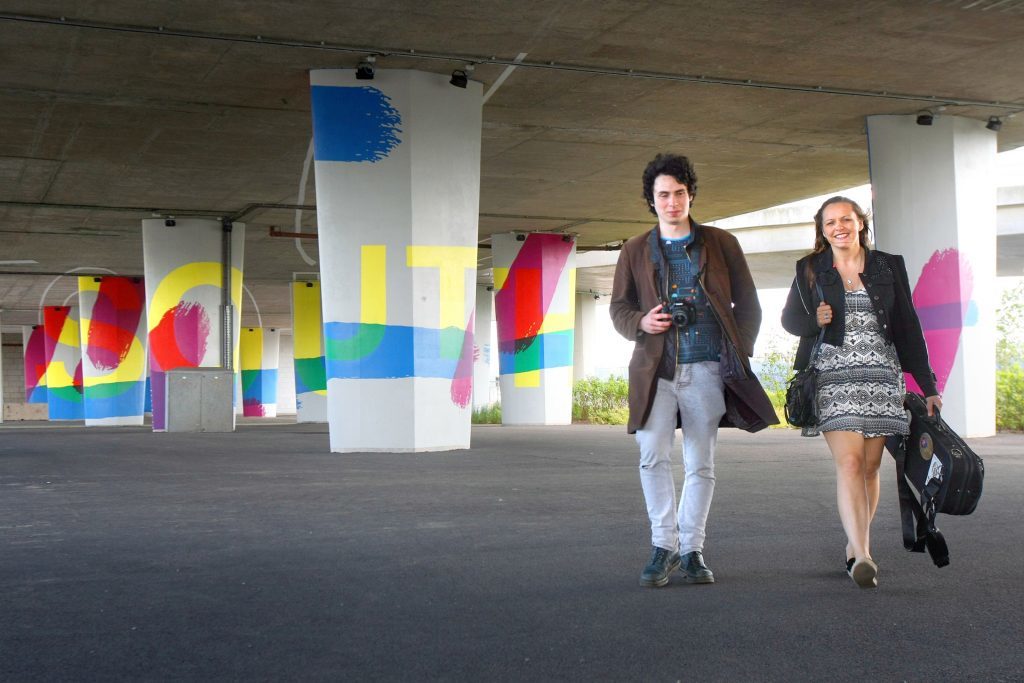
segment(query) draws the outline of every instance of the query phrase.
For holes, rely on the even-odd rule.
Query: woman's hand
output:
[[[934,395],[926,398],[925,400],[929,416],[933,416],[935,411],[941,410],[942,406],[942,401],[940,395]]]
[[[821,302],[817,308],[816,315],[817,323],[820,328],[832,322],[832,307],[825,302]]]
[[[648,334],[659,334],[665,332],[671,325],[672,315],[662,312],[663,306],[659,304],[644,315],[640,322],[640,327],[642,331]]]

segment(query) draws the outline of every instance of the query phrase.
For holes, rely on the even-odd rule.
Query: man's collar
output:
[[[702,240],[702,226],[695,221],[692,216],[688,218],[690,225],[690,231],[686,237],[692,237],[692,244],[699,244]],[[661,234],[660,224],[654,226],[654,234],[656,239],[684,239],[686,238],[663,238]]]

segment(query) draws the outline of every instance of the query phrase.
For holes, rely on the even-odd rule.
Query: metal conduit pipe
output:
[[[226,370],[233,371],[233,306],[231,297],[232,271],[231,263],[232,255],[231,243],[233,230],[233,224],[231,220],[226,219],[222,221],[222,300],[221,313],[222,323],[221,366]]]

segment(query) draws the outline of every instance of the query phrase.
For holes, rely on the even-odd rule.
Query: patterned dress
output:
[[[903,407],[905,381],[895,348],[883,336],[866,290],[845,292],[845,336],[841,347],[822,343],[815,365],[818,369],[818,403],[820,415],[819,426],[802,429],[803,436],[815,436],[824,431],[846,431],[859,432],[866,438],[895,434],[904,436],[909,432],[907,415]]]

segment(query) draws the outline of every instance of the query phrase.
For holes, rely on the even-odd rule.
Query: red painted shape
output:
[[[76,366],[73,378],[73,388],[80,394],[84,394],[83,369],[83,365],[80,360]]]
[[[102,370],[112,370],[120,366],[126,357],[135,338],[134,329],[129,330],[119,326],[93,319],[89,326],[87,354],[95,367]]]
[[[150,333],[149,338],[151,353],[157,370],[164,371],[182,367],[196,367],[205,350],[206,342],[209,331],[209,322],[203,307],[197,303],[183,301],[167,311],[158,324]]]
[[[121,277],[103,277],[99,291],[100,295],[109,300],[115,308],[121,311],[142,311],[143,282],[130,278]]]
[[[516,273],[516,277],[513,284],[515,307],[514,312],[515,325],[514,339],[520,339],[536,336],[543,322],[544,304],[541,294],[541,271],[537,268],[520,268]]]
[[[44,329],[46,337],[50,340],[47,344],[48,353],[47,362],[48,364],[52,358],[53,353],[52,349],[59,341],[60,335],[64,325],[70,313],[70,307],[58,306],[46,306],[44,309]]]
[[[144,286],[140,280],[121,277],[107,277],[102,279],[91,315],[86,354],[96,368],[104,370],[113,370],[123,362],[131,348],[142,313]]]

